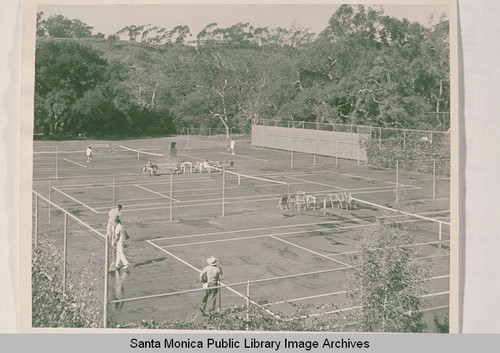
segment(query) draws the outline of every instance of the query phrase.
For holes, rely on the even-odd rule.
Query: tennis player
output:
[[[216,298],[219,291],[219,288],[216,287],[220,285],[220,281],[223,277],[222,269],[218,265],[218,259],[212,256],[207,259],[208,266],[205,267],[200,274],[200,281],[204,283],[203,287],[206,288],[205,294],[202,300],[202,303],[200,307],[201,312],[206,316],[205,310],[209,297],[212,297],[212,307],[210,311],[214,311],[216,308]]]
[[[118,270],[123,264],[123,270],[128,273],[129,272],[128,265],[129,267],[129,262],[125,256],[123,249],[125,240],[128,238],[127,234],[124,229],[119,218],[116,221],[117,225],[115,229],[115,236],[116,240],[113,244],[116,248],[116,254],[115,269]]]
[[[92,146],[90,145],[88,145],[86,151],[87,159],[87,163],[89,163],[93,160],[92,157]]]
[[[231,154],[234,155],[235,155],[234,148],[235,150],[235,143],[234,139],[232,139],[230,140],[230,144],[228,150],[229,151],[231,151]]]

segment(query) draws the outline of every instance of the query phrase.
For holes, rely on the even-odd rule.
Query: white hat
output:
[[[212,256],[207,259],[207,263],[210,265],[217,265],[218,263],[218,259]]]

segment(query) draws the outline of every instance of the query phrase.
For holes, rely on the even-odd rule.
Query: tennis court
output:
[[[373,168],[358,161],[279,150],[252,147],[246,136],[237,136],[236,156],[230,155],[223,136],[182,137],[120,141],[91,141],[96,146],[91,163],[86,162],[85,148],[89,141],[35,142],[33,162],[34,190],[105,235],[108,211],[121,202],[123,223],[130,236],[126,253],[133,266],[126,276],[109,275],[108,281],[109,321],[127,323],[145,320],[203,320],[198,308],[202,295],[198,275],[209,255],[219,258],[225,275],[221,292],[222,307],[244,305],[248,300],[280,318],[287,319],[302,315],[329,317],[336,314],[340,326],[352,324],[349,314],[358,309],[352,305],[346,295],[347,283],[352,266],[352,257],[367,229],[383,219],[413,224],[419,261],[435,261],[434,271],[429,281],[430,292],[427,296],[426,322],[431,323],[434,313],[442,317],[448,310],[449,288],[449,176],[436,177],[422,172]],[[307,194],[313,201],[302,209],[279,203],[283,195]],[[171,141],[177,143],[177,164],[184,163],[184,170],[173,169],[172,158],[166,158]],[[337,207],[335,196],[351,194],[354,207]],[[148,160],[158,165],[158,174],[150,176],[142,170]],[[200,172],[195,167],[208,160],[212,166]],[[400,201],[395,201],[396,190]]]

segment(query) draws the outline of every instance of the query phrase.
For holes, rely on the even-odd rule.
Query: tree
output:
[[[385,222],[379,221],[365,232],[358,254],[354,258],[354,267],[347,296],[354,300],[354,305],[361,307],[357,315],[359,329],[364,332],[423,332],[426,326],[422,320],[423,316],[422,310],[424,303],[422,297],[426,292],[425,283],[430,274],[430,266],[416,259],[416,252],[413,246],[412,223],[401,218],[389,217]]]
[[[92,36],[92,31],[93,27],[88,25],[77,19],[71,20],[61,15],[55,15],[49,17],[44,23],[44,28],[48,36],[56,38],[87,38]]]
[[[98,86],[108,82],[110,78],[107,61],[102,58],[98,52],[86,46],[81,45],[75,42],[44,42],[38,43],[36,50],[35,77],[35,123],[41,130],[56,134],[73,130],[71,126],[75,111],[74,107],[86,92],[93,90]],[[84,120],[78,125],[85,126]]]

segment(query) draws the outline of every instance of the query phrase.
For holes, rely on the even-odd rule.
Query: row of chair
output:
[[[146,164],[143,168],[143,173],[149,176],[156,175],[160,169],[165,171],[165,173],[184,174],[196,172],[202,173],[206,170],[209,174],[213,171],[218,171],[222,169],[230,170],[234,169],[234,161],[226,161],[222,162],[216,161],[207,161],[201,162],[196,162],[193,166],[193,163],[187,161],[177,162],[173,161],[162,163],[153,163],[149,161]]]
[[[321,196],[317,195],[308,194],[305,192],[301,191],[294,194],[283,195],[280,199],[278,205],[280,210],[289,210],[294,209],[300,211],[314,210],[318,208],[337,207],[343,209],[351,209],[355,207],[354,201],[350,192],[336,193],[329,193]]]

